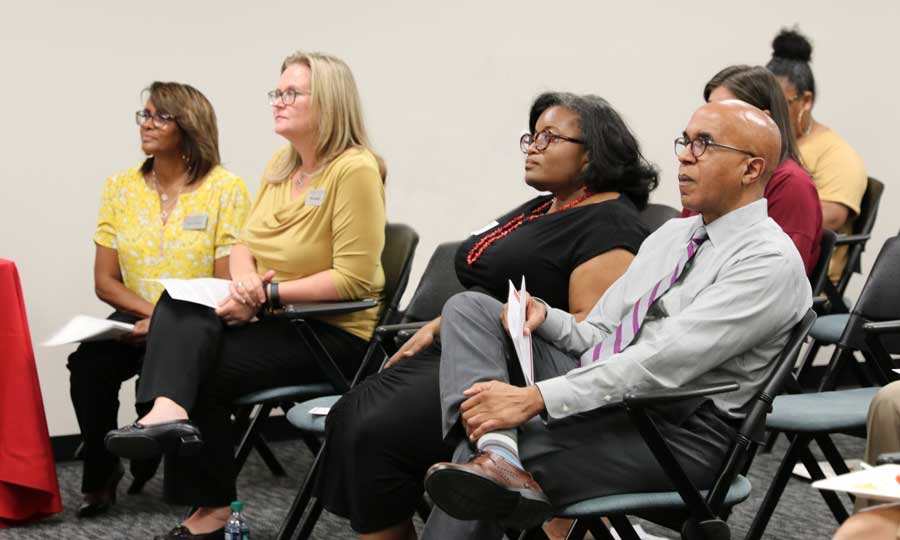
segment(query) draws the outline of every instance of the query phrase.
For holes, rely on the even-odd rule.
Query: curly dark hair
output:
[[[773,54],[771,59],[766,66],[774,75],[784,77],[793,84],[801,94],[807,91],[811,92],[815,100],[816,90],[815,80],[810,65],[812,50],[812,46],[808,39],[796,29],[782,29],[772,42]]]
[[[658,169],[647,161],[641,153],[639,143],[620,116],[605,99],[594,95],[579,95],[562,92],[548,92],[537,97],[531,106],[529,122],[529,130],[534,133],[537,121],[543,112],[554,106],[564,107],[576,113],[579,119],[581,135],[588,153],[588,164],[580,179],[592,192],[618,192],[628,197],[640,211],[646,206],[650,193],[658,186]]]

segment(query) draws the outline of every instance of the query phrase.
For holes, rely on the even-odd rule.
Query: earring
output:
[[[188,159],[186,155],[185,154],[181,154],[181,158],[183,162],[187,163],[188,161]]]

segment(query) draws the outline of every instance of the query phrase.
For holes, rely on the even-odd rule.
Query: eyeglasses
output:
[[[738,148],[714,142],[707,138],[702,138],[692,139],[685,136],[674,139],[674,147],[676,156],[680,156],[686,147],[690,147],[692,156],[696,159],[703,155],[708,147],[712,146],[742,153],[752,158],[758,157],[751,152]]]
[[[307,91],[302,91],[291,88],[285,91],[274,90],[267,93],[269,106],[274,106],[280,100],[283,105],[289,105],[293,104],[298,96],[307,96],[311,94]]]
[[[526,133],[521,136],[520,141],[520,148],[522,152],[527,154],[529,148],[533,143],[537,152],[542,152],[546,150],[553,141],[560,140],[580,144],[584,144],[583,140],[552,133],[548,129],[544,129],[536,134]]]
[[[139,126],[143,126],[147,121],[152,119],[153,125],[158,128],[163,128],[175,120],[175,116],[165,112],[151,113],[148,109],[144,109],[135,112],[135,121]]]
[[[803,94],[797,94],[791,98],[787,98],[786,101],[789,105],[803,98]]]

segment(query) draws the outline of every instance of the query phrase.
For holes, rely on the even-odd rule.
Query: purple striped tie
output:
[[[632,342],[649,310],[650,306],[661,297],[678,281],[687,265],[697,252],[702,244],[708,237],[705,227],[701,225],[693,234],[675,268],[672,272],[655,284],[653,288],[642,296],[630,311],[630,315],[622,319],[614,331],[609,337],[616,336],[612,342],[608,343],[608,338],[597,343],[593,348],[592,363],[608,359],[609,357],[622,351]]]

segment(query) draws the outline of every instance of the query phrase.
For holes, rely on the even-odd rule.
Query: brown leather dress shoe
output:
[[[551,509],[550,501],[530,474],[490,451],[476,453],[466,464],[438,463],[429,468],[425,478],[425,487],[435,504],[450,515],[460,520],[480,520],[499,521],[502,526],[519,530],[525,530],[541,525]]]

